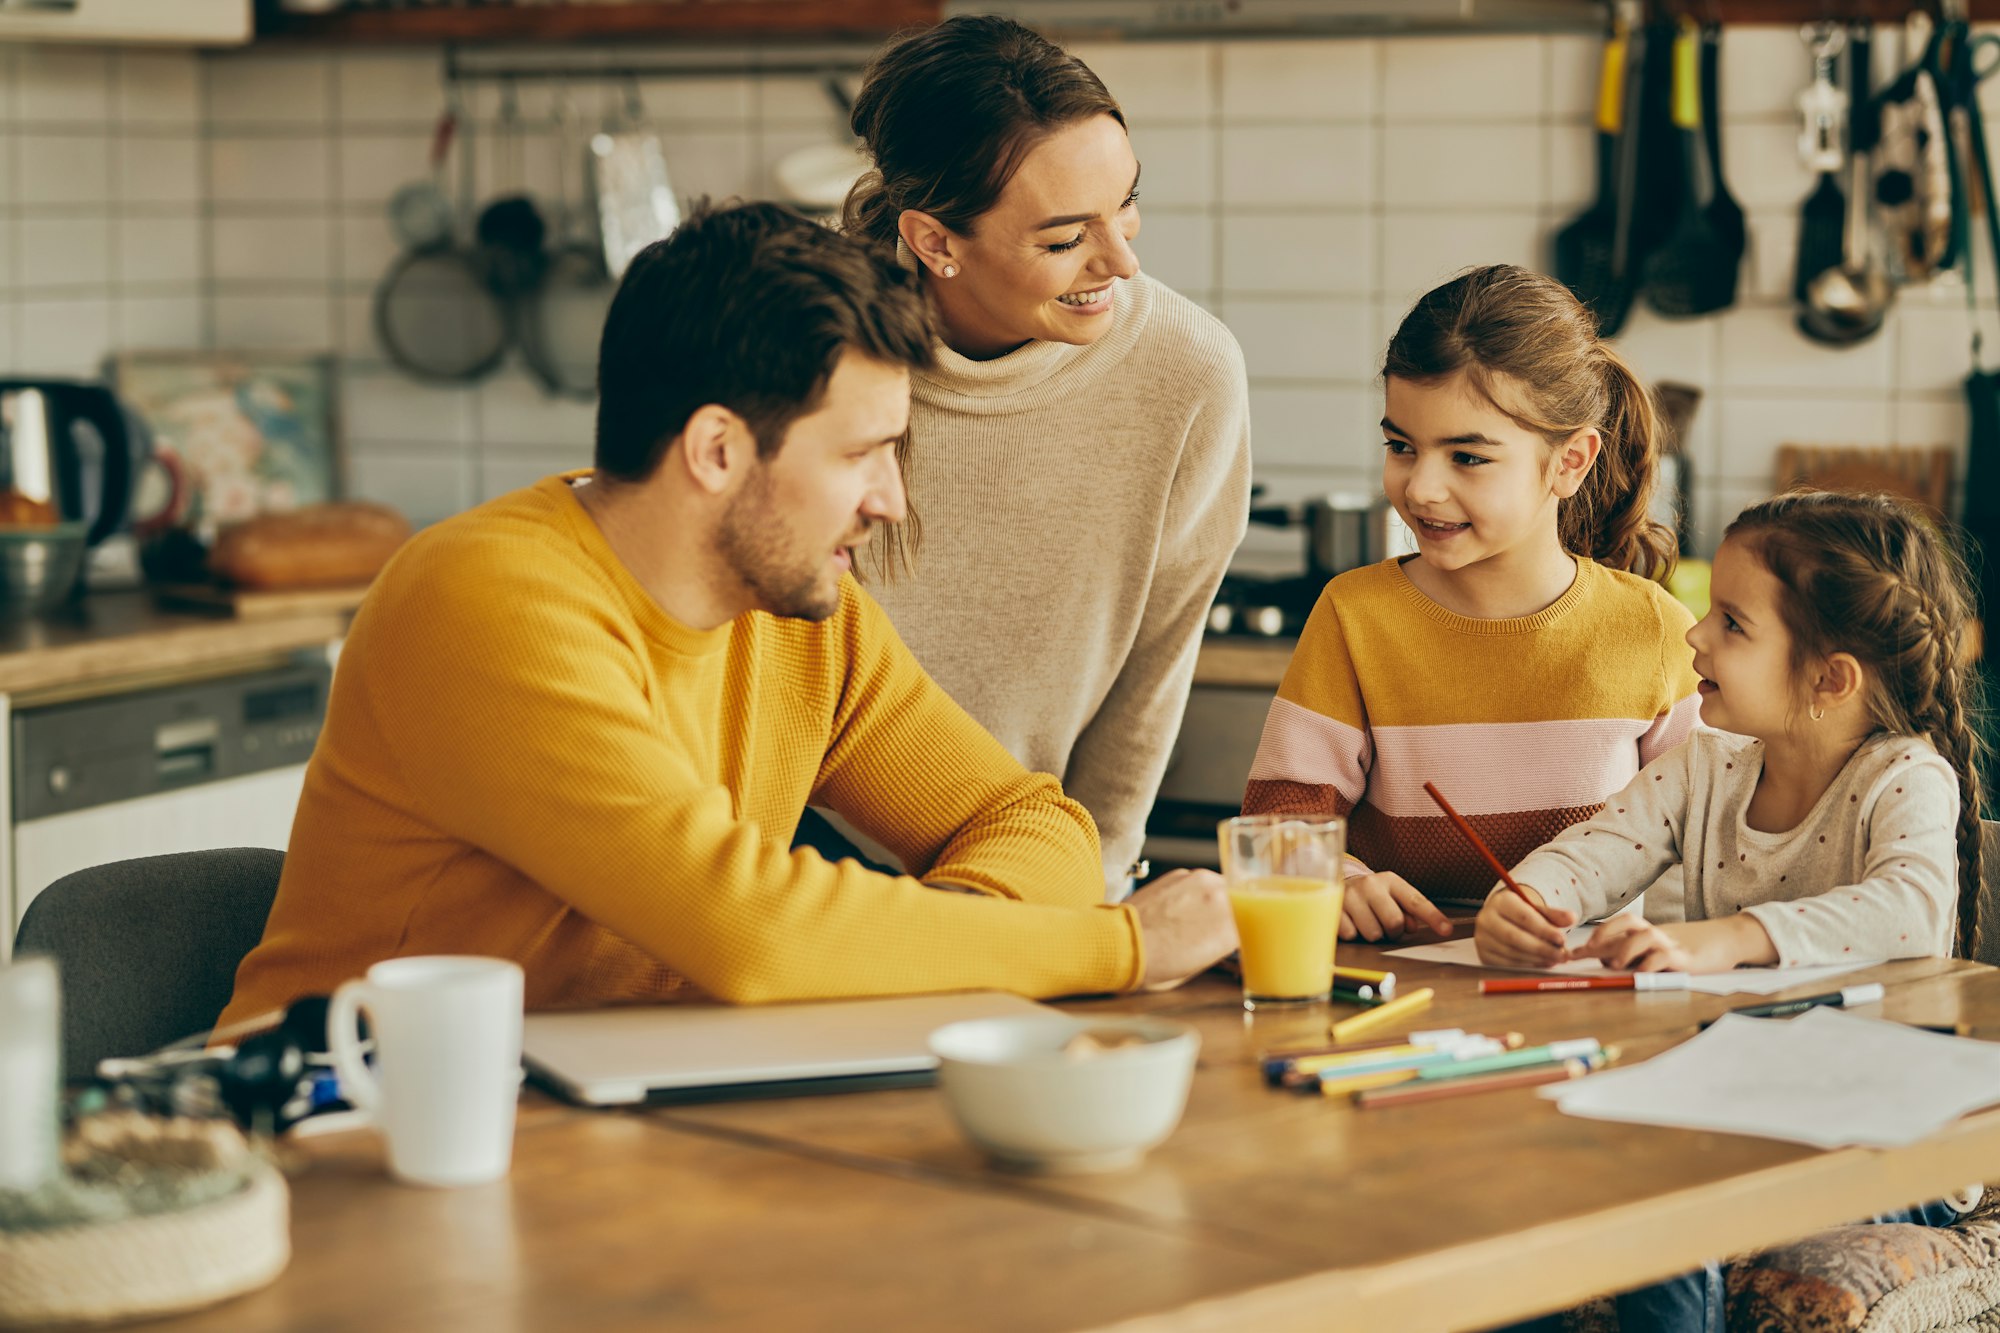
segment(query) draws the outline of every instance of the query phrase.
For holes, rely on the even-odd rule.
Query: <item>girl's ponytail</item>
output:
[[[1663,427],[1651,394],[1614,348],[1600,342],[1597,350],[1601,358],[1606,405],[1600,426],[1602,447],[1580,490],[1560,507],[1559,532],[1567,550],[1588,554],[1601,564],[1661,582],[1671,573],[1679,548],[1673,531],[1650,516],[1658,466]]]

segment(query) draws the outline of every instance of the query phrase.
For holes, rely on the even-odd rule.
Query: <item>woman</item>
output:
[[[938,369],[916,375],[904,461],[913,520],[886,534],[872,589],[923,666],[1028,768],[1055,774],[1098,822],[1111,892],[1123,892],[1185,705],[1205,615],[1247,518],[1249,467],[1247,388],[1240,349],[1219,320],[1139,271],[1138,167],[1118,104],[1084,64],[1026,28],[1003,18],[956,18],[892,44],[871,65],[851,117],[876,166],[848,197],[843,224],[919,271],[946,328]]]

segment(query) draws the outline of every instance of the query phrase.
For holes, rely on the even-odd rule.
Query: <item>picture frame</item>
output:
[[[224,524],[344,497],[347,479],[337,420],[336,362],[331,354],[234,351],[134,351],[113,357],[110,376],[118,396],[151,436],[153,458],[135,493],[135,512],[147,530],[187,530],[206,544]]]

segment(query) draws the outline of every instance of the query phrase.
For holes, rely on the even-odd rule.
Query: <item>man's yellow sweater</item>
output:
[[[326,992],[384,957],[431,953],[486,954],[520,962],[530,1009],[656,1000],[691,988],[734,1003],[997,987],[1036,997],[1134,988],[1144,967],[1133,911],[1105,905],[1095,828],[1050,776],[1027,773],[921,671],[871,597],[845,579],[839,611],[818,624],[751,612],[708,632],[672,621],[617,558],[560,476],[431,527],[390,562],[357,615],[336,674],[324,731],[309,767],[278,895],[262,941],[242,963],[223,1024],[254,1018],[305,994]],[[808,800],[837,810],[934,882],[978,890],[956,894],[788,846]]]

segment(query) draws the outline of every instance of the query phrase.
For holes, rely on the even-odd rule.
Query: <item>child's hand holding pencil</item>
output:
[[[1451,805],[1435,784],[1427,781],[1423,788],[1511,892],[1491,896],[1475,921],[1475,943],[1483,963],[1498,967],[1552,967],[1569,960],[1566,929],[1577,923],[1574,912],[1550,907],[1536,890],[1518,883],[1471,826]]]
[[[1496,893],[1486,902],[1476,921],[1474,938],[1481,961],[1489,966],[1547,968],[1572,960],[1567,945],[1567,928],[1577,923],[1575,913],[1548,906],[1533,887],[1521,885],[1516,893]]]

